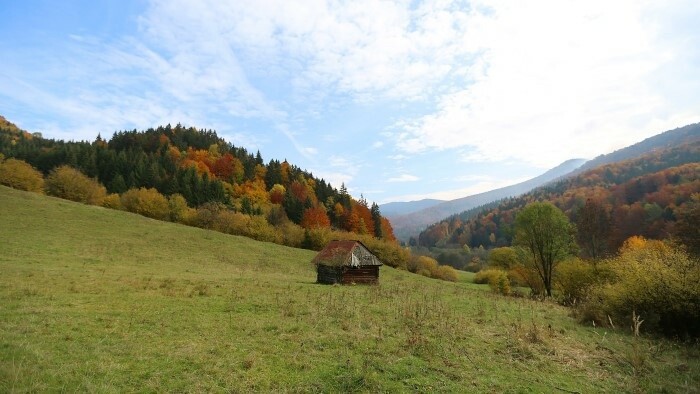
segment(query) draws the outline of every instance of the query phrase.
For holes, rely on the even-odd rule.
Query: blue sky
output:
[[[665,130],[700,121],[700,3],[695,0],[645,1],[353,1],[182,1],[0,1],[0,53],[0,113],[19,126],[50,138],[87,140],[119,130],[142,129],[170,123],[216,130],[222,137],[253,152],[259,149],[265,160],[286,159],[339,187],[343,181],[353,195],[381,203],[426,198],[457,198],[529,179],[570,158],[591,158],[631,144]]]

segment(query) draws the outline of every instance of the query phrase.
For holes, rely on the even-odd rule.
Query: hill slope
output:
[[[657,150],[662,150],[681,145],[697,141],[700,136],[700,122],[664,132],[622,149],[620,149],[611,153],[599,156],[587,162],[575,171],[574,174],[581,173],[603,165],[627,160],[651,153]]]
[[[658,149],[634,159],[603,165],[536,189],[520,196],[504,200],[486,207],[464,212],[429,226],[418,238],[421,246],[452,245],[467,245],[471,247],[509,246],[513,235],[512,226],[518,211],[532,201],[547,201],[554,204],[567,214],[572,223],[576,221],[579,210],[590,200],[602,206],[606,216],[605,233],[606,252],[615,252],[629,236],[638,235],[654,239],[667,238],[672,231],[679,212],[682,212],[694,193],[700,192],[700,129],[693,140],[664,149]],[[586,237],[580,230],[578,235]]]
[[[568,174],[585,163],[585,159],[571,159],[532,179],[513,185],[453,200],[447,201],[404,215],[396,215],[384,210],[385,214],[390,220],[397,238],[406,242],[411,237],[416,237],[426,226],[452,215],[495,201],[524,193]]]
[[[496,296],[473,284],[440,282],[383,266],[379,286],[327,286],[314,284],[315,274],[309,263],[314,253],[145,218],[131,214],[93,207],[0,187],[0,271],[0,392],[51,391],[234,391],[313,391],[317,392],[396,391],[505,392],[527,388],[537,393],[561,390],[585,392],[662,391],[691,392],[700,386],[700,365],[697,345],[683,346],[641,338],[634,342],[627,334],[580,326],[568,317],[567,309],[551,304]]]

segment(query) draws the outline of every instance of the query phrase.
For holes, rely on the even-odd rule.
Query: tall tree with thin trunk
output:
[[[577,228],[577,238],[584,256],[592,259],[595,261],[604,256],[607,251],[607,245],[609,236],[611,232],[611,219],[608,211],[603,204],[598,201],[592,199],[588,199],[585,204],[577,213],[577,218],[576,222]]]
[[[562,261],[576,250],[576,246],[574,237],[575,229],[563,212],[552,204],[544,202],[538,202],[527,205],[515,218],[515,244],[521,246],[525,252],[525,265],[536,273],[541,280],[547,296],[551,296],[552,280],[556,265]]]

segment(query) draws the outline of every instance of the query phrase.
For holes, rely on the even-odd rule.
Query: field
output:
[[[315,272],[310,262],[315,252],[269,244],[5,188],[0,189],[0,392],[57,391],[125,392],[178,391],[248,392],[253,391],[330,392],[425,391],[468,392],[700,392],[700,346],[628,335],[627,323],[619,322],[619,332],[579,324],[570,317],[567,309],[553,303],[501,297],[465,280],[454,283],[438,281],[382,266],[379,286],[328,286],[315,284]]]

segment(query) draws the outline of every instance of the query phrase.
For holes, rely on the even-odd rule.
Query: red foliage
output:
[[[321,207],[313,207],[305,210],[303,216],[301,223],[301,226],[306,229],[329,228],[330,226],[330,220],[327,215],[325,210]]]

